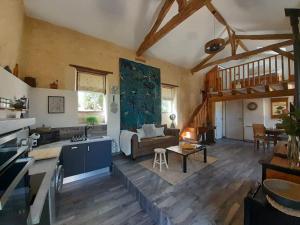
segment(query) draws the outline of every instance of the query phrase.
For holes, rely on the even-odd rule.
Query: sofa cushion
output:
[[[166,146],[172,143],[175,143],[176,141],[176,137],[172,136],[161,136],[163,137],[159,137],[145,138],[141,139],[141,142],[139,142],[139,148],[153,148],[162,146]]]
[[[156,137],[154,136],[156,136],[156,132],[155,128],[156,129],[154,124],[144,124],[142,127],[143,130],[146,138]]]
[[[164,130],[166,129],[163,127],[157,127],[159,128],[155,128],[156,136],[157,137],[165,136]]]

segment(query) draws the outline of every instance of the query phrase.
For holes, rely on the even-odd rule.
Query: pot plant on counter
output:
[[[92,126],[94,126],[98,124],[98,120],[96,116],[88,116],[87,118],[86,116],[86,121],[87,125]]]
[[[288,112],[282,115],[282,123],[280,124],[283,129],[284,129],[288,136],[288,156],[287,156],[291,166],[293,167],[295,166],[299,166],[299,160],[300,140],[300,109],[296,109],[293,111],[288,113]]]

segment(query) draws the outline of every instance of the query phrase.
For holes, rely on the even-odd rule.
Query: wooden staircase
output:
[[[187,123],[186,123],[181,131],[180,136],[181,138],[186,137],[190,139],[197,140],[199,139],[197,138],[201,135],[199,127],[206,127],[208,122],[208,106],[209,104],[208,97],[206,97],[203,102],[196,107]],[[191,135],[188,135],[188,131],[189,133]]]

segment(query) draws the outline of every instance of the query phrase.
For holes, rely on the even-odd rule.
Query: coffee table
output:
[[[166,148],[166,159],[168,163],[168,153],[171,152],[181,155],[183,158],[182,163],[183,173],[186,173],[187,171],[187,160],[188,156],[196,153],[202,151],[204,152],[204,163],[208,162],[207,161],[207,151],[206,146],[202,145],[201,146],[192,150],[184,150],[179,146],[173,146]]]

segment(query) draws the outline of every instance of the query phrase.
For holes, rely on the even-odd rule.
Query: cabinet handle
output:
[[[78,147],[76,146],[71,147],[72,151],[74,149],[78,149]]]
[[[88,151],[90,151],[89,145],[88,147]]]

